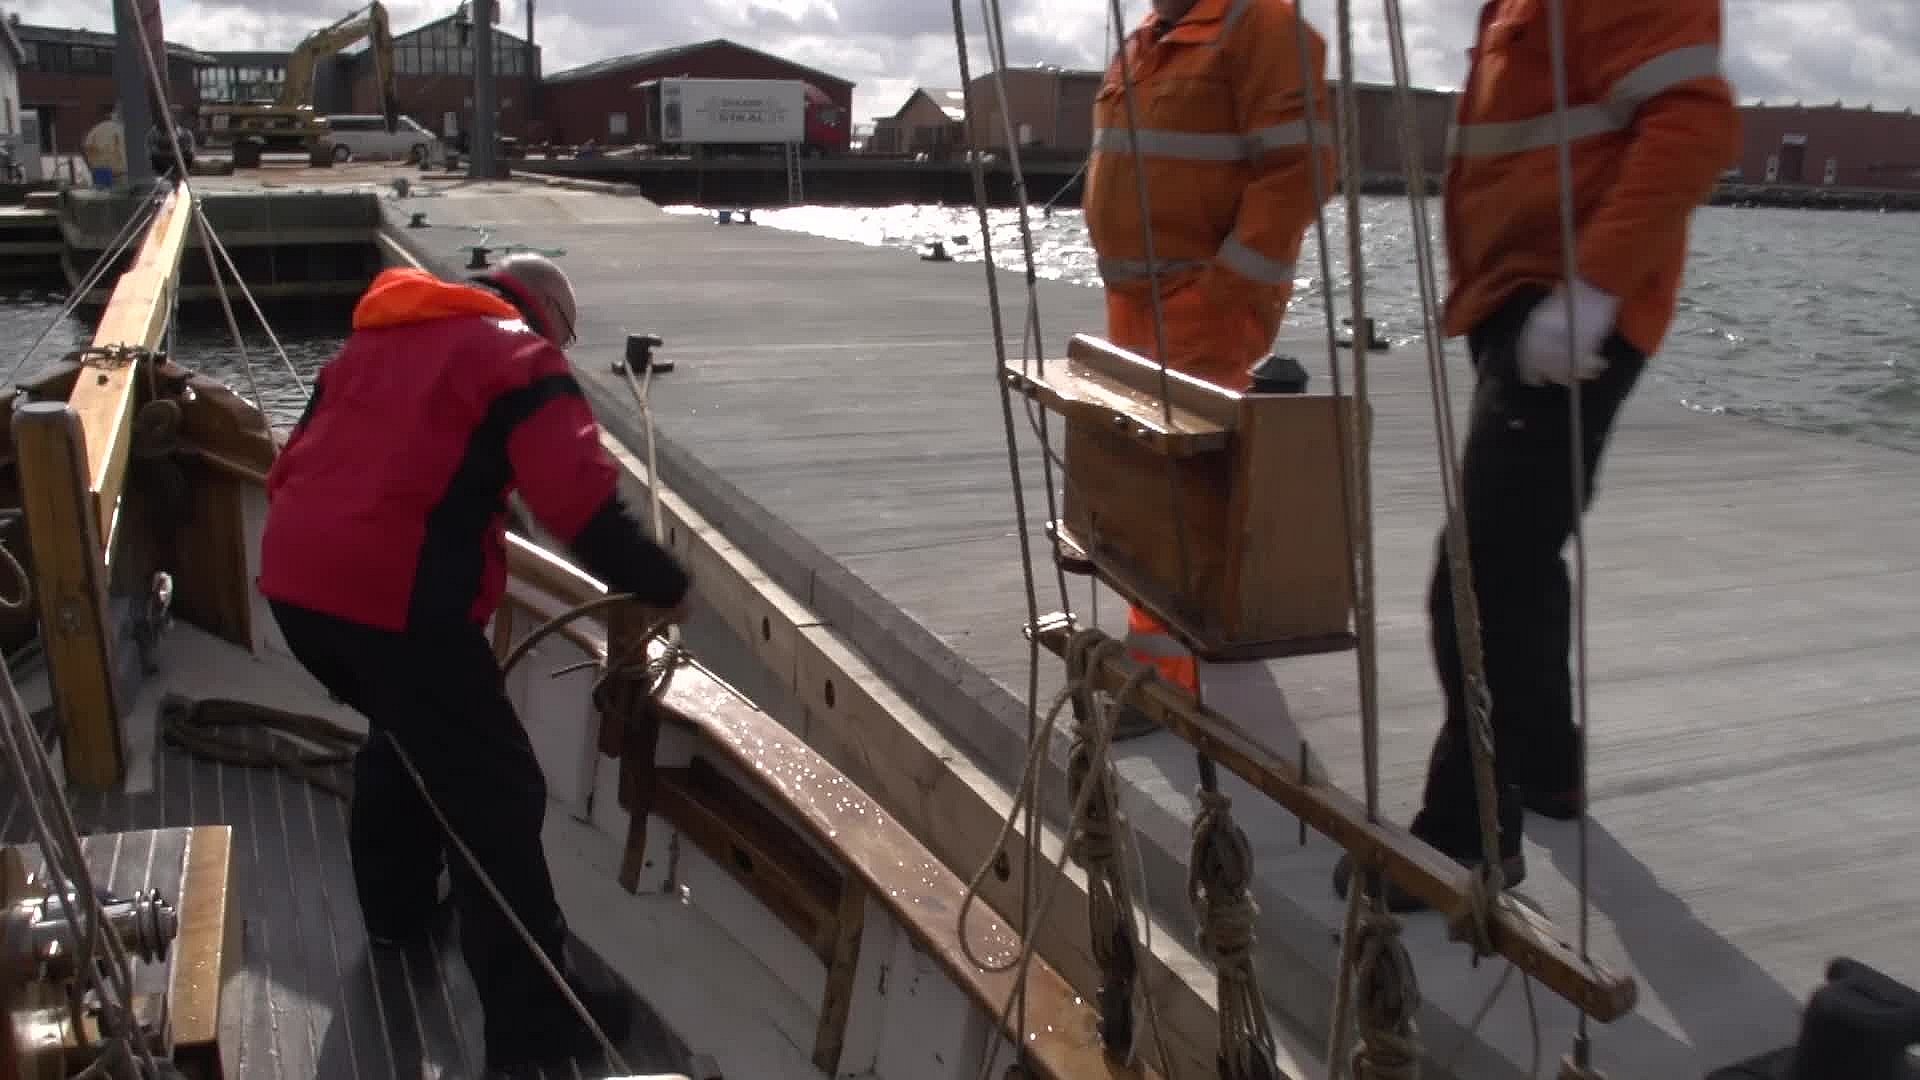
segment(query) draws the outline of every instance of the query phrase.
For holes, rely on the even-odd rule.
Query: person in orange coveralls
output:
[[[1462,463],[1464,509],[1480,617],[1499,787],[1500,856],[1506,884],[1522,880],[1521,809],[1564,820],[1581,815],[1586,799],[1569,664],[1572,602],[1563,549],[1584,509],[1573,499],[1570,385],[1579,382],[1584,490],[1589,499],[1617,413],[1669,329],[1683,276],[1691,215],[1738,152],[1739,122],[1732,88],[1721,73],[1722,0],[1564,0],[1570,178],[1575,221],[1575,278],[1565,279],[1550,13],[1542,0],[1495,0],[1484,5],[1468,80],[1460,97],[1444,197],[1450,286],[1445,305],[1445,334],[1466,335],[1478,378]],[[1445,722],[1432,753],[1423,802],[1410,831],[1468,866],[1484,861],[1466,723],[1469,718],[1443,533],[1428,596],[1432,651],[1446,700]],[[1389,887],[1388,903],[1399,912],[1420,908],[1418,899]],[[1335,889],[1344,896],[1352,864],[1344,859],[1335,872]]]
[[[1170,368],[1238,392],[1251,386],[1250,369],[1269,352],[1286,311],[1301,243],[1318,210],[1306,117],[1312,107],[1320,145],[1321,193],[1330,197],[1336,177],[1324,75],[1325,45],[1288,0],[1158,0],[1125,45],[1137,130],[1130,129],[1126,86],[1117,56],[1095,98],[1093,143],[1082,204],[1105,289],[1109,340],[1140,355],[1159,358],[1147,249],[1150,232]],[[1174,685],[1198,694],[1198,662],[1148,611],[1130,606],[1127,651]],[[1139,710],[1123,705],[1114,737],[1145,735],[1154,726]],[[1139,184],[1143,171],[1151,207],[1150,220],[1143,220]],[[1302,71],[1299,34],[1306,33],[1311,69]]]
[[[690,576],[629,516],[619,489],[619,468],[600,443],[598,425],[562,349],[574,339],[577,301],[564,272],[542,256],[519,253],[466,282],[447,282],[416,268],[389,269],[378,275],[353,312],[353,334],[317,376],[308,408],[270,471],[259,585],[294,657],[339,699],[367,717],[371,736],[356,755],[348,842],[363,919],[373,944],[404,947],[427,939],[439,912],[438,877],[448,869],[463,953],[481,999],[488,1076],[533,1075],[540,1062],[594,1054],[598,1045],[431,814],[387,736],[403,747],[437,805],[553,965],[572,983],[565,928],[540,839],[548,789],[534,750],[514,708],[485,628],[505,591],[507,495],[517,491],[542,526],[609,589],[679,618],[686,610]],[[622,1040],[632,1017],[622,992],[573,986],[609,1039]]]

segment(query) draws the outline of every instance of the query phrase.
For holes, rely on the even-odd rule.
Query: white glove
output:
[[[1530,387],[1551,384],[1568,385],[1576,378],[1583,381],[1599,375],[1608,364],[1599,349],[1613,331],[1620,301],[1578,278],[1571,285],[1573,324],[1569,325],[1566,287],[1556,288],[1553,294],[1533,310],[1517,341],[1517,368],[1521,381]],[[1570,351],[1576,366],[1569,373]]]

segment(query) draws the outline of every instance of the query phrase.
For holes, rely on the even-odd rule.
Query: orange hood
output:
[[[353,329],[358,330],[400,326],[460,315],[480,315],[513,319],[521,318],[518,310],[506,300],[479,287],[444,281],[423,270],[414,268],[387,269],[377,276],[356,306],[352,320]]]

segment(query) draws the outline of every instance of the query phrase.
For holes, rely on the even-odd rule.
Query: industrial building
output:
[[[395,86],[402,112],[442,136],[454,138],[472,129],[473,52],[470,20],[458,12],[393,37]],[[498,134],[521,139],[539,139],[547,136],[535,122],[534,101],[540,62],[540,49],[497,25],[493,32]],[[333,112],[368,114],[381,112],[378,78],[371,50],[363,43],[336,59],[347,100],[329,104]]]
[[[1005,149],[1011,129],[1024,155],[1040,158],[1084,155],[1091,147],[1093,102],[1105,75],[1101,72],[1041,65],[1002,72],[1010,123],[1003,121],[993,73],[975,78],[971,94],[982,118],[975,130],[977,144],[985,149]],[[894,115],[876,118],[874,135],[866,143],[867,152],[879,154],[923,154],[938,157],[963,150],[966,143],[966,95],[955,89],[920,88],[915,91]],[[1359,159],[1367,178],[1399,177],[1403,173],[1399,103],[1391,84],[1357,84]],[[1423,170],[1437,181],[1445,170],[1446,131],[1452,120],[1455,96],[1450,90],[1411,89]]]
[[[1909,109],[1898,111],[1841,105],[1807,106],[1754,104],[1741,108],[1743,152],[1728,177],[1743,183],[1886,190],[1920,190],[1920,119]]]
[[[570,145],[592,142],[602,145],[626,145],[634,142],[641,125],[634,114],[640,103],[635,85],[653,79],[678,77],[798,80],[810,86],[838,116],[827,120],[841,131],[843,143],[830,149],[844,153],[850,130],[853,82],[725,39],[714,40],[610,58],[550,75],[541,83],[542,113],[549,121],[551,142]]]
[[[105,116],[117,101],[113,72],[115,41],[113,34],[26,24],[16,21],[11,24],[23,52],[18,88],[23,109],[37,113],[43,153],[78,153],[87,131]],[[196,71],[216,63],[213,56],[169,41],[167,45],[170,99],[185,117],[190,118],[200,102]]]

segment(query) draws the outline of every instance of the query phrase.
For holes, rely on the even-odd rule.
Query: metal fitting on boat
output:
[[[50,894],[16,902],[0,919],[0,964],[40,982],[64,982],[77,976],[71,944],[78,914],[70,906],[71,895]],[[179,928],[178,913],[156,889],[122,899],[104,893],[99,899],[104,923],[133,957],[150,964],[165,961]]]
[[[651,334],[627,334],[624,359],[614,362],[612,370],[616,374],[624,374],[630,369],[636,372],[645,372],[649,367],[656,373],[663,373],[673,370],[675,362],[653,356],[653,350],[663,347],[664,342],[659,336]]]

